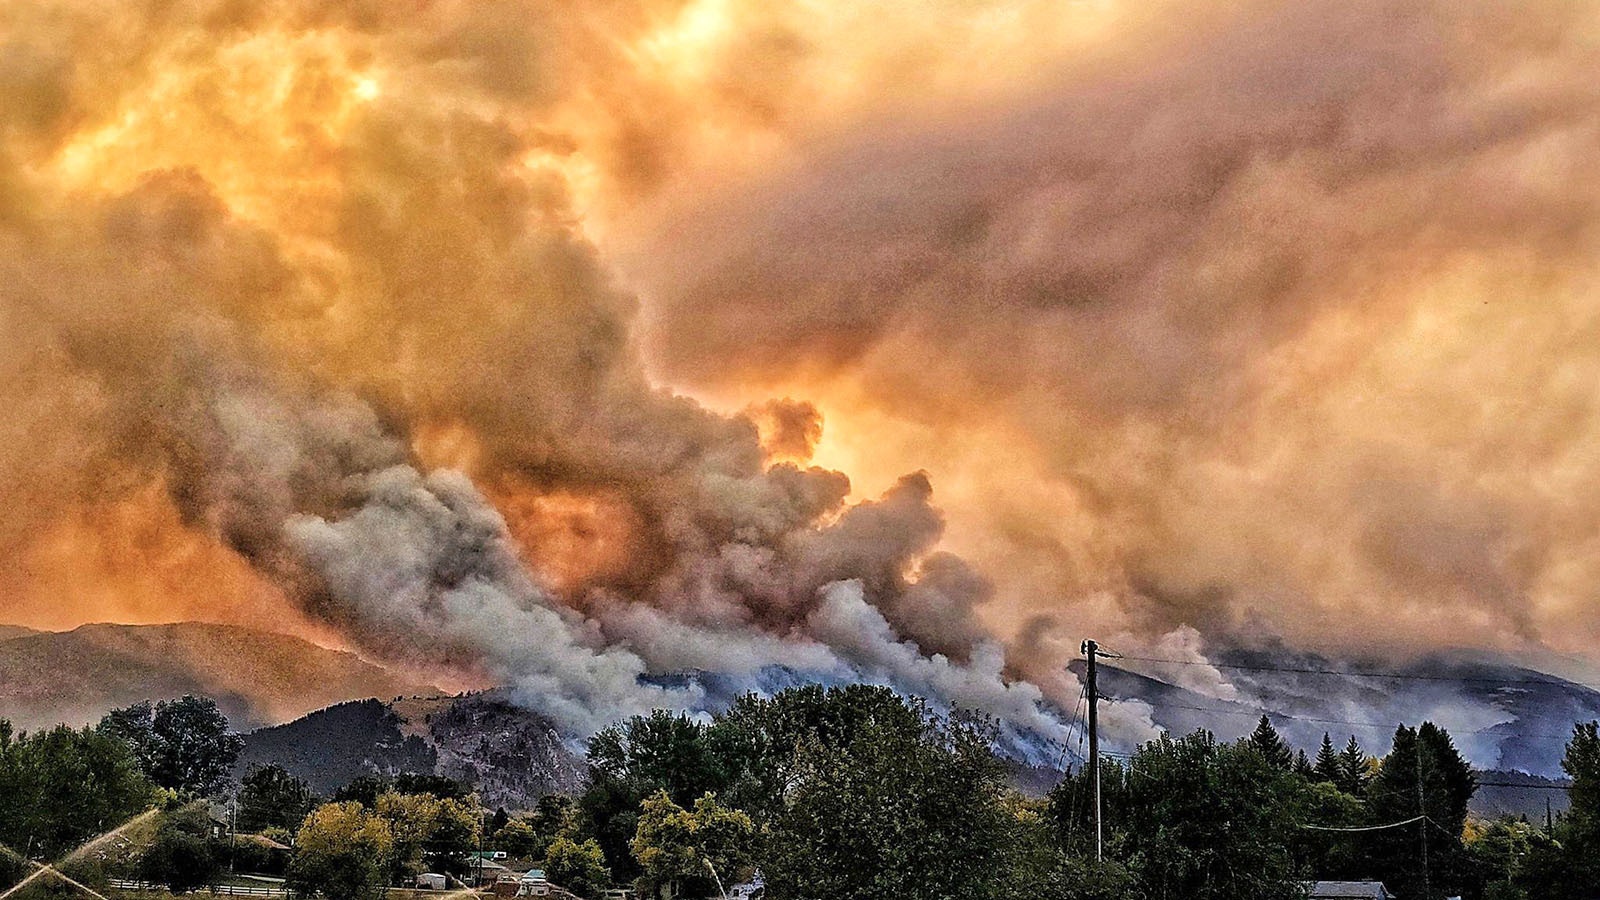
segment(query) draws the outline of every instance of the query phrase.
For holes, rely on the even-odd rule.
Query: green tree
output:
[[[332,798],[332,802],[355,802],[370,810],[375,807],[378,797],[392,789],[390,782],[381,776],[369,774],[360,776],[336,790]]]
[[[494,849],[506,852],[510,857],[518,859],[537,859],[543,857],[548,841],[542,847],[539,834],[529,822],[523,819],[512,819],[492,835],[491,842]]]
[[[992,734],[975,724],[934,718],[919,704],[906,704],[887,691],[836,694],[844,704],[876,706],[881,714],[857,718],[851,729],[835,732],[823,728],[799,747],[782,809],[770,824],[770,838],[764,842],[762,864],[771,900],[825,896],[845,900],[890,897],[982,897],[994,891],[1003,874],[1005,837],[1008,831],[1000,770],[990,751]]]
[[[204,806],[191,805],[165,814],[152,841],[137,860],[137,872],[141,879],[157,884],[164,884],[174,893],[183,894],[212,883],[221,870],[215,850],[209,840],[211,821]]]
[[[1566,747],[1561,766],[1572,782],[1569,792],[1570,808],[1565,820],[1577,830],[1600,834],[1600,723],[1593,721],[1574,726],[1573,734]]]
[[[1275,768],[1285,771],[1291,770],[1294,765],[1294,755],[1288,745],[1273,726],[1266,715],[1262,715],[1254,732],[1246,738],[1247,745],[1261,754],[1264,759]]]
[[[298,826],[318,803],[306,782],[277,765],[267,765],[255,768],[241,779],[241,787],[237,797],[237,827],[244,832],[257,832],[269,827],[292,829]]]
[[[580,843],[562,834],[551,843],[544,858],[543,868],[549,881],[583,898],[597,898],[611,883],[609,870],[605,864],[605,858],[598,842],[591,838]]]
[[[722,806],[712,794],[703,795],[695,804],[693,812],[676,805],[663,789],[643,802],[635,836],[629,847],[644,873],[639,882],[649,890],[670,889],[665,892],[676,897],[684,886],[705,891],[714,879],[731,877],[749,861],[755,826],[745,813]]]
[[[386,821],[367,812],[358,802],[328,803],[313,811],[300,827],[288,879],[289,887],[308,896],[320,890],[329,900],[376,900],[384,895],[389,858],[393,850],[393,838]]]
[[[1374,831],[1368,842],[1376,872],[1400,896],[1429,899],[1458,894],[1471,880],[1462,837],[1469,802],[1477,787],[1470,767],[1456,750],[1447,733],[1428,721],[1418,728],[1398,727],[1392,747],[1367,789],[1367,802],[1373,824],[1388,824],[1422,816],[1413,826]]]
[[[443,800],[466,800],[472,795],[473,789],[470,783],[431,773],[403,772],[396,776],[391,790],[401,794],[428,794]]]
[[[1472,872],[1467,894],[1485,897],[1511,898],[1525,896],[1526,866],[1536,855],[1536,848],[1548,843],[1550,839],[1523,819],[1503,817],[1490,822],[1469,821],[1464,837],[1464,841]],[[1549,892],[1541,892],[1541,896],[1550,896]]]
[[[679,895],[681,882],[692,878],[697,884],[707,879],[695,852],[695,823],[693,815],[673,801],[664,789],[643,801],[637,821],[636,834],[631,843],[632,853],[642,872],[638,882],[642,890],[657,894]]]
[[[1136,887],[1127,869],[1114,861],[1099,863],[1086,856],[1066,854],[1058,841],[1052,814],[1054,801],[1026,799],[1012,793],[1002,802],[1010,817],[1008,832],[1002,843],[1005,859],[1001,869],[1002,877],[993,895],[998,900],[1124,900],[1132,895]]]
[[[1329,733],[1325,732],[1313,766],[1315,780],[1329,784],[1340,785],[1342,781],[1342,768],[1339,755],[1332,742]]]
[[[481,816],[473,799],[439,798],[429,794],[403,794],[391,791],[377,797],[375,815],[387,823],[392,840],[389,877],[395,882],[405,880],[427,869],[461,877],[471,869],[473,852],[477,846]]]
[[[1332,880],[1359,880],[1370,875],[1361,832],[1342,832],[1296,828],[1287,833],[1292,853],[1305,875]],[[1334,828],[1356,828],[1369,824],[1366,808],[1361,799],[1344,792],[1331,782],[1319,780],[1300,784],[1296,793],[1282,800],[1292,805],[1292,817],[1298,822]]]
[[[1309,781],[1315,779],[1315,770],[1313,765],[1303,750],[1297,750],[1293,768],[1294,773],[1298,776]]]
[[[186,695],[179,699],[159,702],[153,707],[147,702],[112,711],[101,720],[97,730],[124,741],[154,783],[185,796],[208,796],[221,787],[243,748],[243,739],[231,731],[227,719],[211,699]]]
[[[743,811],[723,806],[714,795],[708,793],[697,800],[693,810],[695,825],[696,850],[699,856],[711,866],[717,878],[728,879],[749,863],[753,849],[755,830],[752,819]]]
[[[1576,725],[1562,760],[1563,769],[1571,780],[1569,809],[1556,826],[1553,840],[1541,841],[1536,837],[1530,840],[1529,850],[1513,880],[1528,896],[1551,900],[1592,900],[1595,885],[1600,884],[1600,724],[1593,721]]]
[[[1008,895],[1007,900],[1125,900],[1139,896],[1136,879],[1125,866],[1115,861],[1098,862],[1091,858],[1075,857],[1060,857],[1054,867],[1039,881],[1030,883],[1026,888]]]
[[[1269,760],[1253,736],[1237,744],[1220,744],[1207,732],[1199,732],[1177,739],[1166,736],[1140,747],[1127,768],[1111,769],[1123,782],[1114,789],[1121,799],[1110,827],[1116,832],[1120,858],[1129,860],[1142,890],[1149,896],[1217,900],[1287,900],[1301,896],[1300,877],[1288,843],[1296,827],[1292,799],[1302,781],[1281,766],[1281,758]]]
[[[8,721],[0,720],[0,845],[22,849],[29,848],[47,858],[56,858],[89,838],[126,821],[151,806],[156,793],[127,746],[118,739],[86,729],[79,731],[64,727],[32,733],[15,734]]]
[[[1346,793],[1358,796],[1364,795],[1370,779],[1370,757],[1363,751],[1354,735],[1351,734],[1345,747],[1340,754],[1340,777],[1335,781],[1339,788]]]
[[[679,805],[686,805],[705,792],[718,792],[726,778],[718,757],[708,740],[706,726],[683,715],[658,709],[648,716],[638,716],[597,733],[588,743],[589,783],[578,804],[618,877],[630,879],[638,874],[628,846],[636,831],[639,805],[657,790],[664,790]]]

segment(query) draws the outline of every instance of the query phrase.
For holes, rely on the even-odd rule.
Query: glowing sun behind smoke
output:
[[[0,391],[0,520],[8,617],[54,625],[105,617],[288,620],[392,661],[457,666],[514,684],[576,730],[653,703],[693,706],[699,697],[644,688],[640,675],[699,665],[751,676],[769,665],[885,681],[1050,731],[1042,695],[1070,706],[1077,689],[1060,670],[1066,629],[1106,631],[1132,645],[1192,634],[1223,643],[1266,631],[1308,646],[1419,648],[1439,640],[1574,651],[1594,639],[1595,372],[1594,23],[1555,3],[1532,15],[1380,0],[1341,5],[995,2],[773,4],[719,0],[589,4],[492,3],[91,5],[24,0],[0,9]]]

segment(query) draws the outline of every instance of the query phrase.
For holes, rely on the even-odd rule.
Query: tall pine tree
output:
[[[1295,774],[1310,781],[1315,779],[1315,770],[1305,751],[1302,749],[1295,752],[1294,770]]]
[[[1385,883],[1400,896],[1430,900],[1459,894],[1471,878],[1470,863],[1461,837],[1467,814],[1467,804],[1477,787],[1471,768],[1454,746],[1446,731],[1427,721],[1416,730],[1401,725],[1396,731],[1392,749],[1367,787],[1367,802],[1373,825],[1389,825],[1420,817],[1416,822],[1372,832],[1372,861]]]
[[[1313,768],[1315,780],[1340,786],[1342,770],[1340,758],[1332,743],[1330,735],[1325,731]]]
[[[1369,778],[1369,758],[1359,745],[1355,736],[1351,735],[1344,750],[1340,752],[1339,767],[1340,775],[1336,782],[1339,788],[1347,793],[1359,796],[1365,792]]]
[[[1285,772],[1293,770],[1295,760],[1293,752],[1272,725],[1266,715],[1262,715],[1254,732],[1246,739],[1246,743],[1262,755],[1265,760],[1275,768]]]

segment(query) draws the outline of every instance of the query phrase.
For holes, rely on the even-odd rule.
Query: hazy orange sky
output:
[[[385,657],[411,651],[346,600],[391,590],[362,582],[393,550],[337,529],[389,491],[491,504],[485,542],[502,530],[581,647],[632,646],[654,667],[687,661],[644,646],[658,622],[831,642],[815,598],[853,579],[896,638],[975,666],[986,641],[1004,644],[1006,672],[1044,680],[1085,634],[1188,653],[1203,643],[1275,641],[1323,652],[1413,652],[1457,645],[1591,660],[1600,629],[1600,284],[1598,15],[1572,3],[1267,2],[605,0],[601,2],[55,2],[19,0],[0,9],[0,506],[0,619],[44,627],[200,618],[289,628]],[[471,484],[374,487],[373,472],[460,470]],[[442,662],[471,667],[476,645],[465,637]],[[456,587],[459,572],[433,563],[429,584]]]

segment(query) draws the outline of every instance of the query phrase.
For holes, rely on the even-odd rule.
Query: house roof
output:
[[[475,870],[480,869],[483,871],[507,870],[507,867],[499,863],[489,859],[479,857],[470,863],[471,867]]]
[[[1342,898],[1357,898],[1357,900],[1393,900],[1394,896],[1381,882],[1371,881],[1319,881],[1308,883],[1308,900],[1342,900]]]
[[[247,843],[251,843],[272,850],[290,850],[290,847],[261,834],[252,834],[242,833],[235,836],[236,840]]]

